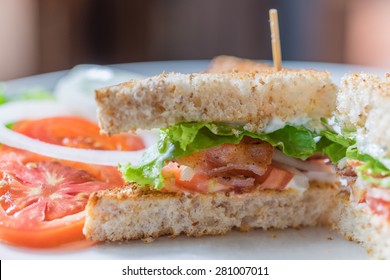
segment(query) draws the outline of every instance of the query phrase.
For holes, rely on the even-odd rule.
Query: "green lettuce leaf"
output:
[[[330,158],[333,163],[337,163],[340,160],[346,156],[347,148],[354,144],[355,140],[348,138],[338,134],[332,130],[326,130],[321,132],[321,136],[322,136],[320,140],[317,144],[317,148],[319,152],[326,155]]]
[[[345,152],[344,145],[348,145],[346,141],[331,134],[324,134],[323,137],[303,127],[287,125],[280,129],[270,133],[259,133],[249,132],[243,129],[243,127],[221,123],[183,123],[161,130],[160,137],[157,144],[151,147],[146,151],[140,164],[136,165],[127,164],[119,167],[126,181],[135,182],[142,186],[148,185],[160,190],[163,186],[163,179],[161,171],[166,161],[170,159],[178,158],[203,150],[227,143],[237,144],[246,136],[268,142],[273,146],[278,148],[285,154],[296,158],[305,159],[319,152],[331,152],[334,159],[339,159],[345,156]],[[316,140],[317,137],[321,138],[319,146]],[[342,155],[335,155],[338,151]]]
[[[3,104],[5,104],[7,102],[7,98],[6,98],[4,90],[0,87],[0,105]]]
[[[23,91],[15,96],[16,97],[11,100],[50,100],[54,99],[54,95],[49,91],[43,88],[34,88],[27,90]]]
[[[54,99],[54,95],[49,91],[45,89],[41,88],[35,88],[27,90],[25,90],[17,94],[10,96],[11,95],[6,96],[4,89],[0,87],[0,105],[9,102],[21,100],[50,100]]]
[[[360,177],[364,180],[373,184],[382,186],[390,188],[390,170],[378,160],[367,154],[362,154],[358,152],[356,145],[353,145],[348,148],[346,153],[348,158],[357,160],[363,163],[362,165],[356,168],[356,171]]]

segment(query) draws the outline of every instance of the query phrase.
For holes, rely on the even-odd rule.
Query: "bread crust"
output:
[[[293,122],[300,118],[318,124],[322,117],[326,118],[331,116],[335,108],[336,102],[336,86],[331,82],[329,73],[310,70],[284,70],[277,72],[273,71],[257,73],[236,73],[220,74],[210,73],[188,74],[164,74],[141,80],[136,80],[114,86],[104,88],[96,91],[96,99],[98,106],[98,118],[102,133],[112,134],[139,129],[161,128],[184,122],[233,122],[243,124],[247,130],[261,132],[274,117],[284,121]]]

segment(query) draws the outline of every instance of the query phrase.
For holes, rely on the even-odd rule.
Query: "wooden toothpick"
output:
[[[274,67],[276,71],[280,71],[282,67],[281,62],[282,59],[281,54],[281,49],[279,31],[278,14],[276,9],[270,9],[269,12],[270,23],[271,35],[272,51]]]

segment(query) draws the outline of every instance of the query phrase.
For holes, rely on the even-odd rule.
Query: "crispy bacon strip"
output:
[[[164,177],[168,178],[170,174],[175,174],[175,181],[169,180],[169,190],[176,189],[171,185],[181,186],[187,190],[205,192],[226,190],[245,191],[250,190],[257,186],[263,189],[282,189],[293,179],[294,174],[286,170],[272,165],[272,157],[274,149],[269,143],[246,137],[238,144],[225,144],[203,151],[192,154],[188,156],[177,159],[175,164],[169,163],[164,169]],[[183,166],[191,167],[194,172],[195,176],[187,181],[180,180],[180,170],[183,170]]]
[[[256,175],[260,176],[266,173],[268,167],[272,162],[273,147],[269,143],[258,140],[248,138],[244,138],[239,144],[225,144],[203,151],[195,153],[186,157],[183,157],[176,160],[179,164],[188,166],[202,174],[213,176],[226,176],[242,175],[251,176]]]

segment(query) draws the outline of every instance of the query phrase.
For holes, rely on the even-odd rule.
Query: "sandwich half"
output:
[[[349,74],[344,76],[337,99],[337,109],[336,120],[341,129],[341,133],[349,144],[346,153],[346,157],[338,163],[341,178],[350,193],[337,200],[338,204],[331,213],[331,224],[348,238],[362,243],[365,248],[377,258],[390,259],[390,128],[390,115],[388,111],[390,107],[390,75],[382,78],[375,75],[362,73],[363,74]]]
[[[92,195],[87,206],[87,215],[84,231],[88,239],[113,241],[139,239],[150,241],[162,235],[174,235],[185,234],[191,236],[216,235],[235,229],[246,231],[255,228],[266,229],[321,225],[330,223],[327,210],[335,207],[339,189],[334,168],[331,162],[342,159],[345,148],[334,133],[328,133],[329,128],[324,120],[332,116],[336,106],[337,88],[331,81],[329,73],[311,70],[283,70],[278,72],[268,69],[253,72],[219,71],[214,69],[208,73],[180,74],[175,73],[165,74],[101,89],[96,91],[99,121],[102,132],[112,134],[138,129],[160,128],[160,136],[157,144],[146,151],[140,163],[119,166],[128,184],[113,190],[98,192]]]

